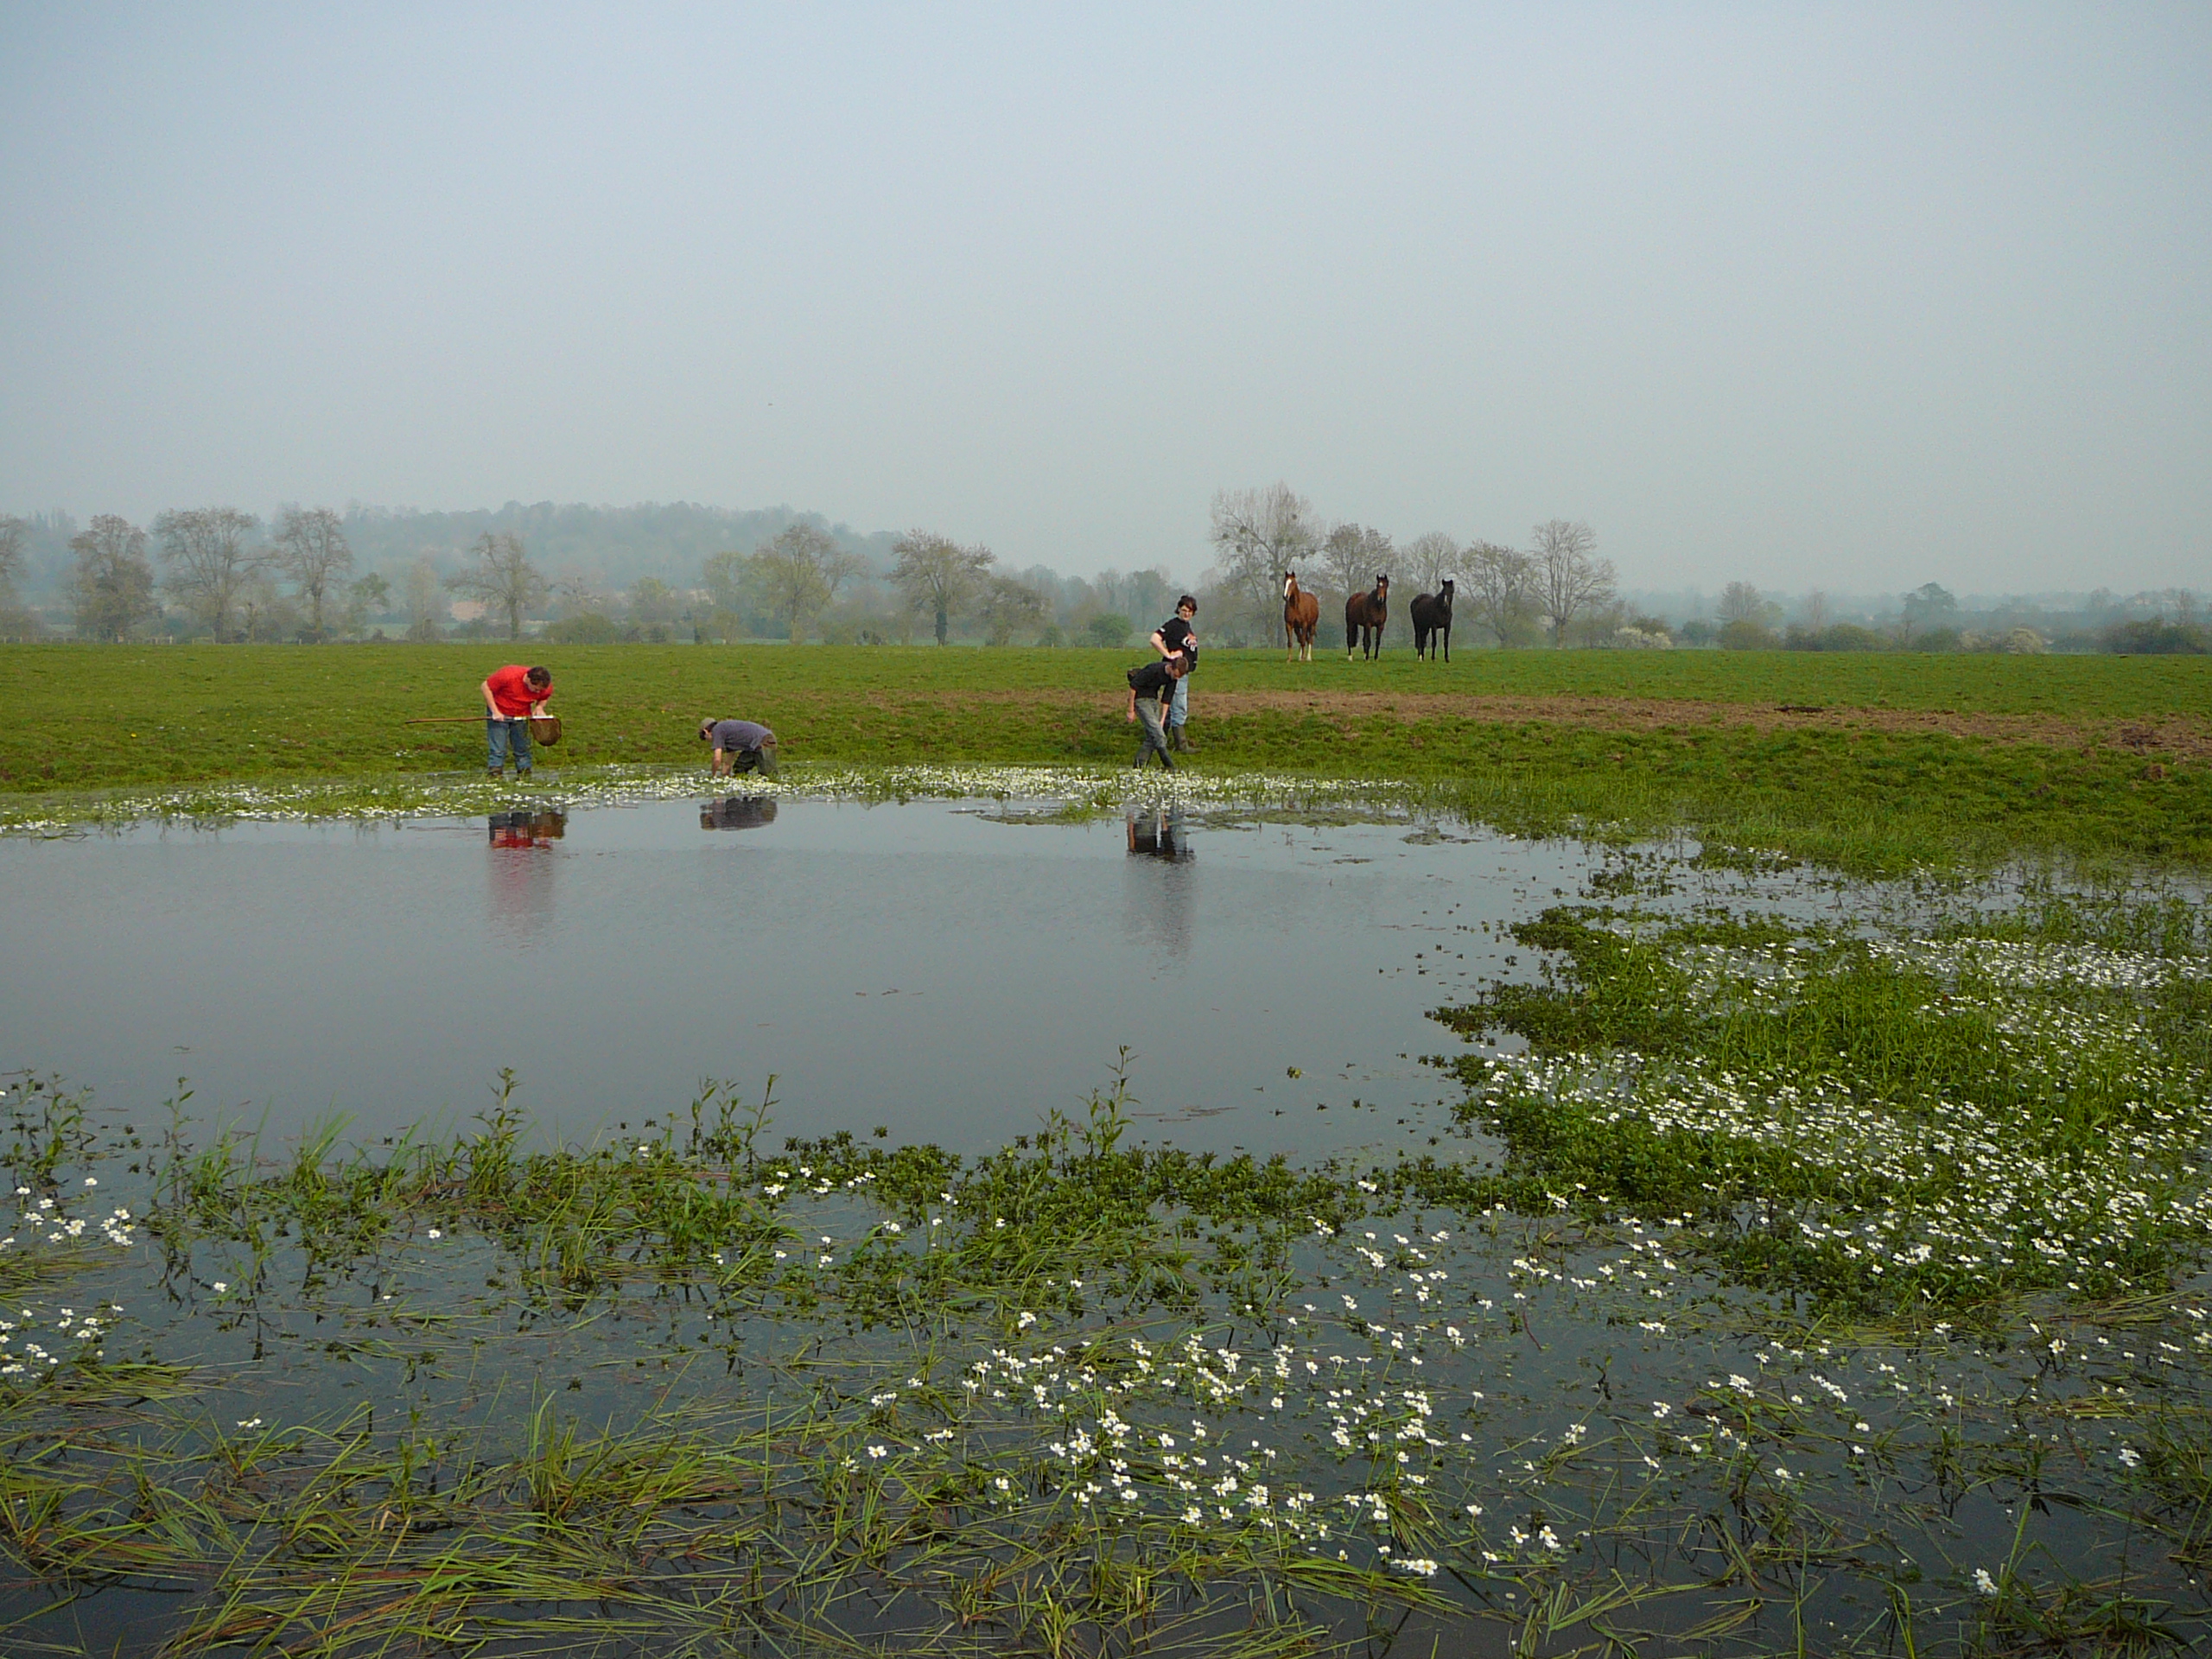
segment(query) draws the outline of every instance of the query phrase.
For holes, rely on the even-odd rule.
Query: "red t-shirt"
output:
[[[526,683],[527,666],[510,664],[498,669],[486,677],[493,702],[501,715],[510,717],[528,716],[534,702],[544,701],[553,694],[550,683],[542,688],[532,688]]]

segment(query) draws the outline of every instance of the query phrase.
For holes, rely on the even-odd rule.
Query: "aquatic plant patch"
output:
[[[506,1653],[794,1650],[1266,1653],[1366,1650],[1385,1631],[1424,1650],[2000,1653],[2034,1641],[2183,1647],[2211,1635],[2203,1452],[2212,1300],[2191,1280],[1935,1306],[1913,1295],[1875,1324],[1803,1312],[1754,1284],[1713,1205],[1639,1206],[1607,1190],[1520,1197],[1553,1171],[1466,1172],[1452,1196],[1421,1195],[1422,1166],[1210,1158],[1131,1144],[1126,1083],[985,1158],[848,1135],[777,1143],[773,1103],[716,1088],[587,1147],[537,1141],[509,1089],[469,1134],[349,1147],[330,1129],[280,1150],[172,1110],[122,1122],[41,1078],[9,1078],[0,1103],[14,1219],[0,1257],[11,1359],[0,1368],[0,1624],[11,1652],[368,1654],[450,1644]],[[1841,970],[1767,921],[1669,938],[1628,918],[1553,919],[1557,947],[1618,950],[1681,986],[1694,1019],[1772,1017]],[[1931,933],[1902,944],[1917,984],[1930,951],[1971,983],[1985,947]],[[2112,969],[2073,941],[2074,985]]]
[[[1567,1204],[1660,1207],[1699,1216],[1703,1247],[1745,1281],[1872,1312],[1959,1306],[2031,1290],[2108,1297],[2155,1289],[2212,1243],[2212,1038],[2204,987],[2212,971],[2201,909],[2152,905],[2152,926],[2119,906],[2113,918],[2131,937],[2158,933],[2158,950],[2081,938],[1988,938],[1971,914],[1936,937],[1886,938],[1753,916],[1662,917],[1592,906],[1561,906],[1515,929],[1516,939],[1552,952],[1548,983],[1501,986],[1439,1016],[1467,1035],[1516,1038],[1524,1047],[1462,1056],[1452,1064],[1471,1090],[1464,1116],[1504,1139],[1504,1173]]]

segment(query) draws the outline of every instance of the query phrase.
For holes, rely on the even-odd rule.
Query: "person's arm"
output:
[[[551,693],[550,687],[545,696],[533,700],[531,713],[531,718],[537,718],[543,715],[545,704],[550,699]]]
[[[1148,644],[1164,658],[1176,653],[1166,644],[1163,635],[1163,631],[1156,629],[1149,637]]]
[[[491,685],[489,676],[481,685],[480,690],[484,697],[488,718],[497,718],[501,717]]]
[[[1132,723],[1137,719],[1136,706],[1138,693],[1133,685],[1129,690],[1128,709],[1126,719]]]
[[[711,771],[715,775],[721,775],[728,770],[728,761],[726,751],[717,745],[713,750],[711,762]]]

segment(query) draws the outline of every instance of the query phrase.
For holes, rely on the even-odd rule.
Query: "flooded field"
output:
[[[772,1072],[784,1124],[811,1135],[876,1128],[971,1152],[995,1147],[1104,1082],[1126,1046],[1147,1123],[1187,1147],[1313,1152],[1402,1134],[1396,1118],[1439,1097],[1435,1077],[1417,1063],[1440,1035],[1424,1014],[1521,953],[1497,929],[1554,892],[1578,889],[1592,864],[1579,847],[1397,823],[1303,826],[1136,810],[1072,825],[938,803],[875,807],[737,796],[710,802],[354,827],[246,824],[219,831],[152,828],[70,842],[0,841],[10,948],[0,959],[0,1054],[86,1083],[105,1098],[159,1102],[187,1077],[199,1113],[261,1124],[280,1139],[335,1112],[365,1135],[440,1116],[465,1122],[510,1066],[537,1121],[576,1136],[657,1113],[715,1077],[758,1096]]]
[[[0,1647],[11,1653],[1981,1653],[2185,1650],[2212,1637],[2207,1039],[2212,963],[2199,893],[2005,880],[1878,887],[1675,849],[1517,842],[1446,822],[1297,822],[1158,806],[1066,823],[1049,803],[873,807],[733,796],[711,802],[344,830],[277,826],[4,844],[3,1139],[18,1214],[0,1250]]]

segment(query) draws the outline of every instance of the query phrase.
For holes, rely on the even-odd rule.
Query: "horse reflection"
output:
[[[700,804],[700,826],[704,830],[744,830],[772,823],[777,817],[778,805],[774,797],[734,796]]]
[[[1186,808],[1179,802],[1170,806],[1133,809],[1124,820],[1129,855],[1145,855],[1176,862],[1187,862],[1195,856],[1190,840]]]

